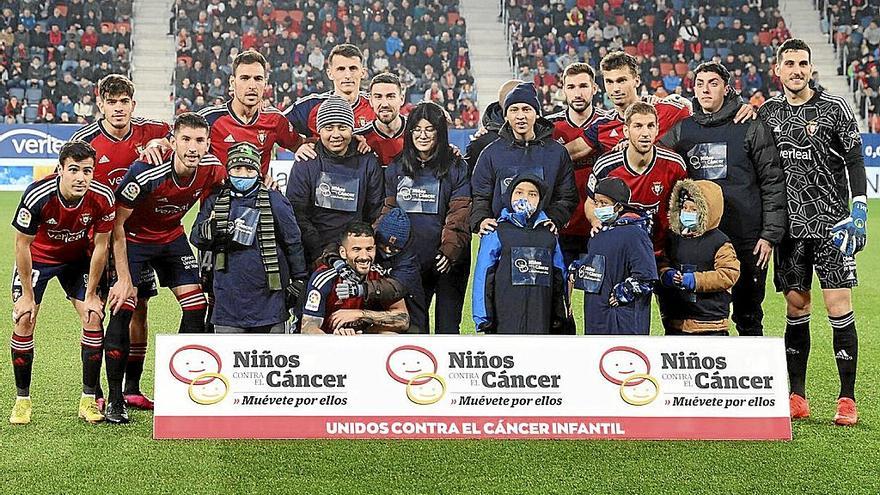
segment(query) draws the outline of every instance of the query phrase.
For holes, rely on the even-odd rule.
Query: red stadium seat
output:
[[[660,71],[661,75],[666,75],[674,72],[674,67],[672,63],[671,63],[664,62],[660,63]]]
[[[454,25],[460,17],[460,16],[459,12],[456,12],[452,11],[447,13],[447,24],[450,26]]]
[[[690,69],[690,68],[687,63],[680,62],[675,64],[674,69],[675,73],[680,76],[684,77]]]

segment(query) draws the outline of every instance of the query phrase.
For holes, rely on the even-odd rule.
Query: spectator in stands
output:
[[[74,112],[77,118],[77,121],[81,123],[89,123],[94,119],[95,107],[91,99],[91,95],[87,93],[82,96],[79,102],[74,105]]]
[[[63,118],[66,114],[68,118],[76,114],[75,113],[74,103],[70,99],[70,97],[66,94],[61,94],[59,102],[57,106],[56,104],[55,113],[56,115]]]
[[[9,124],[20,123],[18,124],[24,123],[23,108],[18,98],[12,95],[8,100],[4,111],[6,123]]]
[[[55,105],[47,98],[42,98],[37,108],[37,121],[40,122],[49,123],[53,122],[55,118],[56,110]]]

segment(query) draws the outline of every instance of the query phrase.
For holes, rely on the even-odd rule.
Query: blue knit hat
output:
[[[378,243],[398,249],[403,249],[409,240],[411,224],[407,214],[401,208],[393,208],[386,214],[382,218],[376,228],[376,239]]]
[[[533,83],[529,82],[525,82],[517,85],[509,92],[504,101],[503,104],[505,115],[510,105],[517,103],[524,103],[533,107],[539,116],[541,112],[540,108],[541,108],[536,89]]]

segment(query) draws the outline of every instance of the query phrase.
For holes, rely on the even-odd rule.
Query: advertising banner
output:
[[[390,336],[158,335],[157,339],[154,438],[365,438],[668,439],[790,440],[791,436],[784,348],[781,338],[652,337],[433,336]]]

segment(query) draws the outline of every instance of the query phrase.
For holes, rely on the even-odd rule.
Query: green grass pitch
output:
[[[860,342],[859,374],[857,392],[862,422],[850,429],[831,425],[838,384],[831,348],[831,331],[817,290],[813,317],[812,346],[808,384],[814,418],[793,424],[793,442],[515,441],[152,441],[152,414],[134,410],[130,426],[89,425],[77,419],[76,411],[80,390],[79,323],[56,282],[49,287],[38,323],[32,392],[34,403],[33,423],[15,428],[6,421],[14,399],[14,384],[7,349],[0,362],[0,493],[366,493],[397,493],[402,494],[445,493],[880,493],[880,403],[875,379],[880,373],[880,239],[880,201],[872,199],[868,249],[857,257],[861,284],[854,296]],[[151,342],[143,384],[146,390],[152,390],[153,366],[152,337],[157,333],[176,332],[180,310],[169,291],[150,303]],[[11,222],[19,193],[0,193],[0,219],[6,225],[0,238],[0,279],[8,285],[14,260]],[[765,305],[767,334],[781,336],[784,325],[783,298],[769,289]],[[0,338],[7,339],[11,332],[11,298],[7,295],[0,298]],[[575,312],[582,319],[580,300],[574,301]]]

